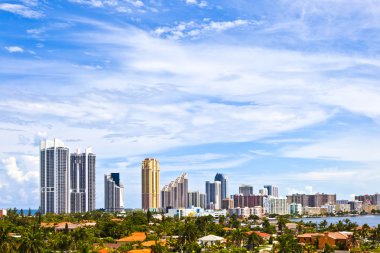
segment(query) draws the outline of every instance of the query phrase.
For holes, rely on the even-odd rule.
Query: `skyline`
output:
[[[349,5],[342,1],[221,1],[177,0],[168,2],[157,0],[75,0],[50,3],[43,0],[22,0],[0,2],[0,65],[0,134],[2,142],[0,146],[0,207],[37,208],[34,203],[39,203],[39,176],[38,147],[41,139],[59,137],[71,148],[92,146],[97,155],[96,208],[103,207],[103,174],[119,171],[125,187],[125,207],[139,207],[141,202],[141,161],[147,157],[158,158],[161,166],[161,182],[169,182],[183,171],[189,174],[189,190],[203,192],[205,180],[211,180],[217,172],[227,175],[232,189],[237,192],[239,184],[253,185],[255,193],[260,185],[278,185],[281,195],[314,191],[337,193],[340,199],[347,199],[354,195],[378,192],[380,148],[379,118],[380,114],[379,59],[380,7],[371,1],[352,1]]]

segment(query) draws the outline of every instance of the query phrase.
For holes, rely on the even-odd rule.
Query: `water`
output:
[[[290,219],[293,221],[298,221],[303,220],[305,223],[311,221],[311,222],[319,224],[321,221],[325,220],[329,223],[328,224],[332,223],[336,223],[340,221],[345,221],[343,220],[348,219],[352,222],[354,222],[360,225],[368,224],[369,226],[376,227],[380,224],[380,215],[364,215],[360,216],[356,216],[338,217],[332,217],[312,218]]]

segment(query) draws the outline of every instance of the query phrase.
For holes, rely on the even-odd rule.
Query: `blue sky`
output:
[[[188,172],[190,189],[204,191],[204,180],[212,180],[218,171],[230,177],[229,194],[237,193],[239,184],[253,184],[255,193],[265,184],[279,185],[281,195],[298,192],[314,192],[337,193],[339,199],[351,199],[352,195],[378,192],[380,152],[380,73],[380,5],[373,1],[274,1],[146,0],[76,0],[62,1],[33,0],[13,1],[1,0],[0,5],[0,169],[0,207],[37,208],[39,203],[38,190],[38,142],[44,138],[60,138],[71,148],[92,146],[97,156],[97,208],[103,207],[103,174],[120,171],[126,190],[126,207],[140,207],[140,163],[146,157],[154,157],[160,160],[162,186],[183,172]]]

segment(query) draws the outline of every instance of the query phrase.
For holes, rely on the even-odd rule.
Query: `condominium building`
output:
[[[200,191],[197,191],[193,192],[188,192],[188,207],[201,207],[200,195],[202,195],[198,192]]]
[[[105,210],[109,212],[119,212],[124,210],[124,186],[121,184],[120,179],[120,174],[118,173],[111,173],[105,175],[105,180],[104,184],[105,186],[104,198],[105,202]]]
[[[155,209],[159,208],[160,202],[159,203],[160,189],[160,172],[159,163],[157,159],[151,158],[147,158],[142,161],[142,208],[145,210],[151,209]]]
[[[70,156],[70,213],[79,213],[91,211],[95,210],[95,169],[96,155],[93,153],[91,148],[87,148],[84,153],[81,153],[79,148],[76,153],[72,153]]]
[[[279,196],[278,191],[278,187],[271,185],[264,185],[264,188],[267,189],[268,195],[269,196],[277,197]]]
[[[227,198],[228,194],[228,177],[223,174],[219,173],[217,173],[215,177],[214,181],[218,181],[221,182],[221,199],[223,199]]]
[[[207,207],[206,200],[206,194],[202,194],[201,192],[200,197],[200,207],[204,209],[208,208]]]
[[[63,142],[57,139],[52,140],[45,140],[41,142],[40,147],[40,206],[42,214],[51,213],[70,213],[70,197],[69,193],[70,185],[69,181],[70,177],[69,163],[69,148],[65,146]]]
[[[186,173],[183,173],[182,175],[178,177],[167,185],[164,186],[161,192],[161,207],[166,209],[167,208],[187,208],[188,206],[188,178]]]
[[[321,207],[322,205],[329,204],[336,204],[336,194],[323,194],[318,193],[314,194],[296,194],[288,195],[287,198],[288,203],[298,203],[300,204],[304,207]]]
[[[241,194],[245,196],[253,195],[253,186],[251,185],[240,185],[239,188],[239,194]]]
[[[281,198],[270,196],[268,198],[268,213],[270,214],[274,214],[283,215],[288,214],[288,209],[287,198]]]

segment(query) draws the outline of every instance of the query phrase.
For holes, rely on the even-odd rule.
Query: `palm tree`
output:
[[[232,240],[235,244],[235,245],[240,247],[242,246],[242,242],[244,238],[245,234],[243,233],[241,229],[237,229],[235,230],[231,233],[231,236]]]
[[[11,227],[3,221],[0,224],[0,252],[9,253],[7,252],[12,252],[15,248],[15,243],[9,235],[9,234],[11,231]]]
[[[303,253],[303,251],[302,247],[298,242],[293,236],[293,235],[285,233],[285,234],[282,235],[278,237],[278,244],[275,245],[275,249],[277,249],[279,253]]]
[[[37,227],[33,227],[30,229],[26,229],[21,235],[21,241],[19,246],[18,249],[19,252],[30,253],[38,253],[42,252],[45,247],[45,240],[43,232],[38,228]]]
[[[248,250],[252,251],[253,250],[258,246],[264,242],[264,240],[258,235],[254,232],[248,236],[247,247],[248,245]]]

